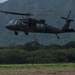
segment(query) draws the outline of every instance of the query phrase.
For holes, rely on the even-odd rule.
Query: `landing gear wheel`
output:
[[[15,32],[15,35],[18,35],[18,32]]]
[[[25,35],[28,35],[28,32],[25,32]]]

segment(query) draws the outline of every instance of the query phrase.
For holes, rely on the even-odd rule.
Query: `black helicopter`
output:
[[[33,16],[35,14],[27,13],[26,14],[22,13],[11,12],[5,11],[0,11],[1,12],[7,14],[19,15],[24,16],[28,16],[28,17],[23,19],[11,20],[6,26],[6,28],[15,32],[15,35],[18,35],[18,31],[23,31],[27,36],[29,32],[36,33],[49,33],[56,34],[56,35],[59,40],[59,36],[57,34],[63,33],[74,32],[75,32],[75,30],[73,29],[68,28],[70,27],[70,25],[71,21],[75,21],[73,19],[69,19],[71,12],[71,10],[69,13],[67,18],[63,17],[60,17],[65,20],[66,20],[66,22],[64,26],[63,25],[62,29],[59,29],[55,27],[48,25],[46,23],[44,19],[37,20],[37,19],[30,18],[29,16]]]

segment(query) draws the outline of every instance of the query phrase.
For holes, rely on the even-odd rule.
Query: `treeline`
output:
[[[71,49],[61,50],[43,50],[31,51],[19,50],[15,50],[11,49],[13,50],[0,50],[0,64],[27,64],[31,63],[29,64],[34,63],[38,64],[42,63],[41,64],[43,63],[47,64],[48,63],[69,63],[67,62],[75,63],[75,49]]]
[[[0,49],[7,49],[5,48],[10,49],[20,49],[30,51],[44,49],[51,49],[55,50],[64,49],[70,49],[75,48],[75,41],[71,41],[63,45],[52,44],[50,45],[44,45],[34,41],[32,42],[27,42],[26,44],[22,45],[14,45],[14,44],[7,47],[1,47]]]
[[[0,64],[22,64],[37,63],[35,64],[40,63],[66,63],[70,62],[74,63],[75,61],[75,42],[74,41],[70,41],[72,42],[67,43],[64,45],[55,45],[57,44],[49,45],[45,46],[38,43],[35,43],[31,42],[27,43],[24,45],[18,45],[14,46],[13,44],[13,46],[5,47],[1,47],[0,50]]]

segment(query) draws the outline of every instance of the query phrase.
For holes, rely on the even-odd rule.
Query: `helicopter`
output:
[[[63,25],[62,29],[57,28],[49,25],[45,23],[47,22],[44,22],[47,20],[41,19],[40,20],[34,19],[29,17],[35,15],[31,13],[20,13],[5,11],[0,11],[1,13],[10,14],[16,15],[27,16],[27,18],[20,19],[14,20],[12,20],[5,26],[6,28],[15,32],[15,35],[18,35],[18,32],[21,31],[25,33],[26,36],[27,34],[28,36],[29,32],[34,33],[49,33],[56,34],[58,40],[59,38],[58,34],[71,32],[75,32],[75,30],[70,28],[68,27],[70,27],[70,23],[75,20],[69,18],[71,13],[71,10],[69,13],[67,17],[60,17],[65,20],[66,20],[66,22],[64,26]],[[37,14],[36,13],[36,15],[37,15]]]

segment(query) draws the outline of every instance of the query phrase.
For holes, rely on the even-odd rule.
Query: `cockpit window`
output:
[[[17,20],[16,23],[17,25],[21,25],[23,23],[21,21]]]
[[[14,23],[16,26],[17,22],[17,21],[15,21]]]
[[[11,20],[9,23],[9,24],[20,25],[22,24],[22,22],[18,20]]]
[[[14,24],[14,22],[16,21],[12,20],[8,23],[10,24]]]

